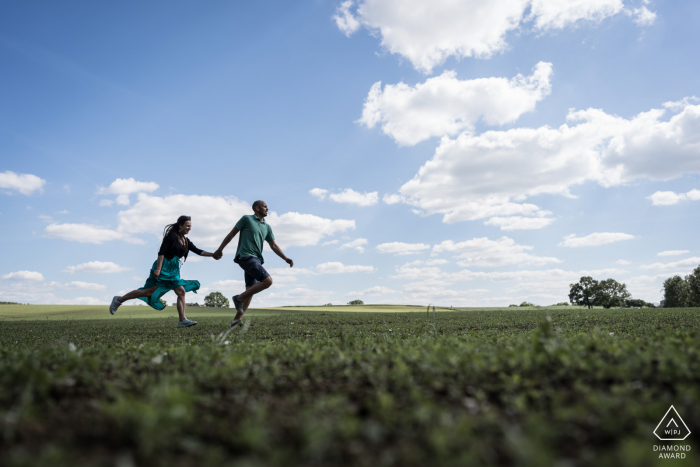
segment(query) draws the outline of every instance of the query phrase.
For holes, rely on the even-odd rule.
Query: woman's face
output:
[[[188,234],[191,229],[191,221],[186,221],[180,228],[180,233],[184,235]]]

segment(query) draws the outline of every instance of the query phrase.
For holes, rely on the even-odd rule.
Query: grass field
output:
[[[195,328],[177,329],[174,308],[152,316],[147,308],[123,307],[114,318],[102,307],[27,307],[23,311],[6,304],[0,307],[0,465],[164,465],[402,465],[645,466],[698,464],[696,436],[700,431],[700,309],[603,310],[531,308],[407,312],[401,308],[340,312],[332,307],[292,307],[249,311],[246,326],[225,334],[232,310],[190,309],[187,316],[200,322]],[[693,434],[680,444],[692,446],[685,459],[659,459],[653,445],[674,443],[658,441],[652,432],[672,403]]]

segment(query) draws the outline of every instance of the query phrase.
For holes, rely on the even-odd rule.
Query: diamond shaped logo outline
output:
[[[659,440],[666,441],[681,441],[686,439],[691,433],[689,429],[685,423],[682,418],[673,405],[672,404],[660,421],[659,423],[653,431],[653,433]],[[656,433],[657,431],[671,411],[672,410],[680,421],[687,432],[683,438],[662,438]],[[675,418],[670,419],[675,421]]]

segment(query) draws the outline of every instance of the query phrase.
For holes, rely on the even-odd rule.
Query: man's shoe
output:
[[[109,310],[112,315],[114,315],[121,304],[118,300],[121,296],[114,296],[111,304]]]
[[[242,301],[238,299],[238,295],[232,297],[235,309],[236,309],[237,313],[243,314],[244,312],[243,307],[243,303]]]
[[[179,327],[188,327],[196,325],[198,323],[195,321],[190,320],[186,318],[181,321],[179,321],[178,326]]]
[[[231,328],[242,325],[242,321],[239,319],[235,319],[231,322],[230,326]]]

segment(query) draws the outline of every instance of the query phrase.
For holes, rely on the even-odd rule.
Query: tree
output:
[[[700,307],[700,266],[698,266],[693,272],[692,274],[686,276],[685,279],[688,284],[690,292],[689,297],[689,302],[687,306]]]
[[[524,301],[518,306],[523,307],[534,307],[535,305],[529,302]]]
[[[363,301],[359,300],[355,300],[348,302],[348,305],[364,305]]]
[[[597,287],[594,304],[603,306],[604,308],[608,309],[612,307],[620,307],[625,306],[625,299],[631,298],[631,294],[626,290],[626,284],[622,284],[610,278],[600,282]]]
[[[578,283],[570,284],[570,289],[569,298],[570,302],[579,305],[587,306],[590,310],[594,304],[596,295],[600,284],[590,276],[583,276]]]
[[[218,292],[212,292],[205,297],[204,302],[206,307],[212,307],[229,308],[229,301],[222,293]]]
[[[679,276],[675,276],[666,280],[663,285],[664,295],[664,308],[675,307],[688,307],[691,301],[691,288],[687,281]]]

